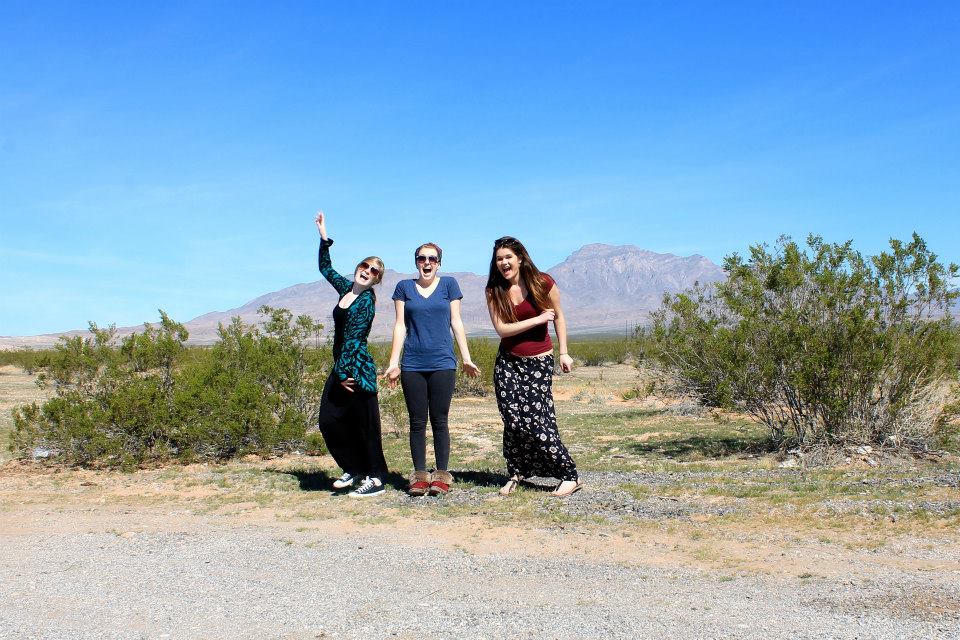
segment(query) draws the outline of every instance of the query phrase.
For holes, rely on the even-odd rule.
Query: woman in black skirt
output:
[[[319,253],[319,268],[323,276],[337,290],[339,301],[333,312],[334,328],[333,369],[325,384],[320,404],[319,427],[329,451],[344,472],[332,485],[337,489],[346,489],[360,483],[349,495],[354,498],[383,494],[383,479],[387,472],[381,439],[381,427],[377,394],[377,377],[376,366],[367,346],[367,339],[374,318],[376,297],[372,287],[381,281],[384,271],[383,261],[372,255],[357,264],[351,281],[332,268],[329,248],[334,242],[327,236],[325,214],[320,210],[314,219],[321,238]]]
[[[560,303],[560,294],[552,278],[538,270],[520,241],[506,235],[495,242],[486,290],[487,305],[493,325],[501,339],[494,372],[494,388],[504,425],[503,450],[510,479],[499,491],[503,496],[514,492],[522,478],[533,476],[558,478],[561,482],[553,492],[555,496],[569,496],[582,488],[575,464],[559,437],[552,394],[552,379],[554,366],[553,347],[547,325],[553,321],[559,347],[559,362],[563,373],[572,370],[572,360],[567,351],[566,326]]]

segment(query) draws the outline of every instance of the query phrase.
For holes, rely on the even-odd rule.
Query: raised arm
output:
[[[461,315],[461,300],[457,299],[450,302],[451,310],[451,320],[450,325],[461,355],[463,368],[464,372],[471,377],[478,377],[481,373],[480,369],[473,363],[470,354]]]
[[[553,309],[546,309],[539,316],[525,320],[511,323],[505,322],[499,317],[490,290],[486,292],[488,311],[493,325],[498,335],[502,338],[513,336],[539,325],[545,324],[555,319],[555,314]]]
[[[553,286],[550,290],[548,295],[555,314],[554,320],[554,327],[557,337],[559,353],[559,361],[563,372],[569,373],[572,369],[573,361],[568,352],[567,334],[565,317],[563,313],[560,301],[560,294],[557,286]]]
[[[342,296],[352,288],[352,282],[337,272],[333,269],[329,251],[329,248],[334,242],[328,237],[325,224],[326,220],[326,216],[322,210],[319,210],[315,218],[315,223],[321,237],[321,241],[318,260],[320,272],[329,283],[337,290],[338,294]]]

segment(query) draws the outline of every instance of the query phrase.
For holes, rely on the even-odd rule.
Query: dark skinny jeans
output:
[[[456,369],[427,372],[401,371],[401,383],[409,416],[410,426],[409,443],[415,470],[426,471],[426,424],[429,416],[432,431],[437,470],[448,470],[450,446],[450,439],[448,425],[448,416],[456,379]]]

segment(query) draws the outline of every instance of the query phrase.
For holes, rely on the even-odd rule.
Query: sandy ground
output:
[[[708,514],[658,520],[613,522],[543,517],[536,509],[552,500],[547,494],[528,496],[517,509],[532,509],[530,519],[501,517],[504,498],[483,487],[473,489],[473,501],[448,509],[439,502],[413,502],[394,488],[385,499],[353,500],[329,492],[323,483],[300,490],[291,478],[302,468],[316,468],[335,476],[332,459],[301,457],[143,470],[132,473],[51,468],[8,460],[0,470],[0,638],[488,638],[509,637],[564,638],[598,637],[635,638],[960,638],[960,533],[932,522],[870,544],[856,526],[823,532],[807,521],[719,520]],[[582,371],[558,384],[558,400],[589,407],[591,396],[576,404],[570,399],[587,388],[594,396],[614,398],[610,390],[634,384],[636,372],[625,367]],[[38,396],[31,378],[10,367],[0,371],[0,403],[4,409]],[[481,402],[463,398],[457,409],[494,428],[496,416]],[[603,490],[597,480],[572,500],[593,500]],[[477,447],[490,448],[490,443],[477,435]]]

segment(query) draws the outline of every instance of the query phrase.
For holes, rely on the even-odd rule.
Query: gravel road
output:
[[[344,638],[464,639],[685,638],[878,638],[903,639],[960,638],[960,619],[956,606],[938,607],[937,601],[955,602],[958,576],[950,572],[930,574],[892,569],[883,577],[789,578],[618,564],[570,556],[556,558],[471,552],[428,544],[416,545],[382,533],[337,534],[287,526],[239,525],[209,517],[194,520],[183,530],[124,531],[122,521],[114,532],[48,531],[42,525],[5,528],[0,540],[0,638],[72,639],[211,638],[291,639]]]

